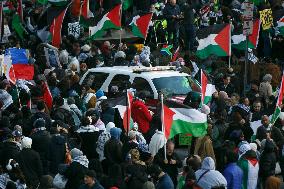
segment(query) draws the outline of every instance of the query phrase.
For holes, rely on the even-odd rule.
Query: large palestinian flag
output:
[[[195,109],[189,109],[187,106],[175,108],[169,108],[168,106],[164,105],[163,106],[163,114],[164,112],[163,120],[165,136],[168,139],[173,138],[175,135],[183,133],[186,134],[191,134],[195,137],[198,137],[203,136],[206,134],[207,126],[207,115],[202,113]]]
[[[138,37],[146,39],[148,31],[148,30],[151,20],[153,14],[151,13],[143,15],[140,16],[140,15],[135,16],[129,25],[133,26],[132,27],[132,31],[133,35],[134,35]]]
[[[91,40],[92,39],[94,39],[103,35],[105,30],[110,29],[120,29],[121,27],[121,4],[120,4],[116,6],[103,16],[103,18],[99,21],[97,25],[93,27],[89,27],[89,32]]]
[[[276,107],[271,119],[271,122],[273,125],[278,118],[281,111],[281,106],[283,103],[284,87],[284,72],[282,75],[282,78],[280,87],[277,101],[276,103]]]
[[[230,56],[231,54],[231,29],[230,24],[217,24],[219,25],[215,25],[200,29],[197,33],[198,42],[199,44],[197,49],[196,54],[200,59],[205,59],[209,56],[211,55],[222,56]]]
[[[248,40],[248,48],[255,49],[257,47],[259,36],[260,27],[260,23],[261,23],[259,19],[255,19],[253,23],[253,31],[251,35],[249,35]],[[241,50],[245,50],[246,48],[246,36],[242,34],[242,30],[240,29],[235,33],[237,34],[232,35],[232,47]]]

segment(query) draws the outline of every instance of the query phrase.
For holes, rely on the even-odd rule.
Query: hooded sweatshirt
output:
[[[201,168],[195,172],[197,183],[201,188],[206,189],[210,189],[213,187],[223,186],[225,187],[227,186],[227,182],[225,178],[220,172],[215,170],[215,164],[214,160],[210,157],[207,157],[203,160]]]

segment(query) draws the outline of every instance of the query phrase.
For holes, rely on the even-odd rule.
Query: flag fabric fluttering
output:
[[[50,27],[51,39],[51,44],[56,47],[59,48],[61,43],[61,33],[62,25],[67,9],[68,8],[64,9],[56,18],[55,17]]]
[[[170,108],[164,104],[163,105],[163,111],[164,115],[162,116],[163,118],[162,122],[163,120],[164,131],[166,139],[169,139],[174,137],[175,135],[180,134],[191,134],[195,137],[200,137],[205,135],[207,131],[207,115],[202,113],[199,111],[195,109],[190,109],[189,107],[179,108]]]
[[[43,92],[43,99],[45,103],[50,110],[52,109],[53,101],[51,93],[49,89],[49,87],[47,83],[47,82],[44,83]]]
[[[174,47],[171,45],[163,45],[163,46],[160,52],[161,52],[161,54],[165,56],[169,56],[172,57],[172,54],[171,49]]]
[[[284,87],[284,73],[283,71],[282,76],[280,87],[278,94],[278,98],[276,103],[276,107],[271,119],[271,123],[274,124],[278,118],[280,114],[281,110],[281,107],[283,103]]]
[[[20,18],[21,22],[23,22],[23,9],[22,0],[18,0],[17,12]]]
[[[251,35],[249,35],[248,40],[248,48],[254,49],[257,48],[259,36],[260,26],[260,21],[259,19],[255,19],[253,23],[253,31]],[[241,50],[245,50],[246,48],[246,36],[244,35],[243,34],[241,30],[239,28],[239,32],[238,30],[236,35],[235,33],[232,37],[232,47]]]
[[[211,101],[213,93],[217,91],[215,87],[215,85],[209,84],[208,81],[207,77],[203,70],[201,70],[201,93],[202,91],[201,96],[201,103],[206,104],[207,104]]]
[[[80,25],[86,28],[88,28],[90,25],[89,19],[92,17],[94,17],[93,13],[90,11],[89,6],[89,0],[84,0],[82,5],[81,7],[80,22],[79,20]]]
[[[2,68],[2,73],[5,74],[6,77],[11,83],[15,84],[16,82],[16,80],[13,68],[12,62],[11,55],[6,55],[5,54],[3,63]]]
[[[214,25],[204,28],[200,29],[197,33],[198,42],[199,44],[197,48],[196,55],[201,59],[205,59],[209,56],[211,55],[222,56],[230,56],[231,54],[231,28],[230,24],[216,24],[218,25]]]
[[[180,54],[179,50],[180,52],[180,47],[179,45],[175,52],[171,60],[171,62],[172,62],[176,61]]]
[[[24,39],[25,34],[27,34],[27,32],[21,22],[21,20],[18,14],[14,14],[13,18],[12,19],[12,27],[20,38],[23,39]]]
[[[104,31],[108,29],[121,29],[121,4],[120,4],[118,5],[117,5],[107,13],[104,15],[102,19],[98,22],[96,26],[92,27],[89,27],[89,31],[90,39],[94,39],[100,37],[101,37],[104,35]]]
[[[34,65],[29,64],[28,59],[28,52],[26,49],[10,48],[6,50],[6,56],[10,56],[11,58],[12,67],[11,65],[9,70],[9,74],[10,78],[11,76],[15,78],[15,79],[19,79],[32,80],[34,76]]]
[[[279,31],[279,35],[280,33],[283,37],[284,35],[284,16],[278,20],[277,23],[277,30]]]
[[[206,89],[208,81],[206,76],[202,69],[201,70],[201,103],[205,102],[204,101]]]
[[[150,14],[140,15],[134,16],[130,24],[128,24],[132,26],[132,31],[133,35],[141,38],[146,39],[149,27],[152,17],[153,14],[152,13],[148,13]]]
[[[123,125],[126,132],[129,132],[133,127],[134,123],[131,117],[131,107],[133,100],[133,96],[131,91],[129,89],[127,92],[127,104],[126,109],[124,113],[123,120]]]

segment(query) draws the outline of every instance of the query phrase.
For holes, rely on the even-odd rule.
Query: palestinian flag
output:
[[[249,41],[248,44],[248,48],[255,49],[257,47],[259,36],[260,27],[260,23],[261,23],[259,19],[255,19],[253,23],[253,33],[248,37]],[[246,36],[242,34],[242,30],[240,28],[238,34],[234,34],[232,37],[232,47],[241,50],[245,50],[246,48]]]
[[[177,108],[169,108],[168,106],[164,105],[163,106],[163,121],[165,136],[168,139],[173,138],[175,135],[180,134],[191,134],[195,137],[200,137],[205,135],[207,131],[207,115],[202,113],[195,109],[190,109],[186,106]]]
[[[281,35],[284,36],[284,16],[278,21],[277,22],[277,28]]]
[[[203,71],[202,69],[201,72],[201,101],[203,104],[207,104],[211,101],[213,93],[217,91],[215,87],[215,85],[209,84],[208,85],[208,81],[207,77]]]
[[[67,10],[67,8],[64,10],[55,18],[54,19],[51,26],[50,27],[50,31],[52,39],[51,40],[52,45],[58,48],[60,47],[61,41],[61,33],[62,25],[65,15],[65,14]]]
[[[80,25],[86,28],[88,28],[90,25],[89,19],[92,17],[94,17],[93,13],[90,11],[89,6],[89,0],[84,0],[82,5],[81,8],[80,22],[79,20]]]
[[[243,176],[242,189],[246,189],[255,188],[257,187],[257,181],[258,181],[257,177],[255,178],[254,178],[257,174],[258,176],[259,168],[259,163],[257,159],[249,158],[251,159],[240,158],[237,163],[239,167],[243,170]]]
[[[230,24],[219,24],[200,29],[197,33],[198,42],[199,44],[196,53],[197,56],[201,59],[205,59],[209,56],[215,54],[213,55],[220,56],[230,56],[231,54],[231,29]]]
[[[171,45],[163,45],[162,49],[161,50],[161,54],[165,56],[171,56],[172,58],[172,54],[171,49],[174,47]]]
[[[99,21],[97,25],[93,27],[89,27],[89,32],[91,40],[92,39],[94,39],[103,35],[105,30],[110,29],[121,29],[121,4],[118,5],[114,7],[114,8],[104,15],[102,19]]]
[[[126,109],[123,116],[123,124],[125,131],[130,131],[131,129],[132,127],[133,129],[133,121],[131,117],[131,105],[133,101],[133,96],[131,91],[127,91],[127,104]]]
[[[148,30],[151,20],[153,14],[151,13],[143,15],[142,16],[138,15],[134,17],[133,18],[133,19],[129,25],[133,26],[132,27],[132,31],[133,35],[141,38],[146,39],[148,31]]]
[[[281,106],[283,103],[284,87],[284,71],[283,73],[281,83],[278,95],[278,98],[276,103],[276,107],[271,119],[271,122],[273,125],[278,118],[281,111]]]

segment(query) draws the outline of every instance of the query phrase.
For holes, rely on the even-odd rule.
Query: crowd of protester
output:
[[[218,23],[232,23],[236,28],[241,22],[237,10],[241,10],[241,0],[220,0],[218,4],[204,0],[175,1],[133,0],[134,6],[123,17],[125,24],[135,12],[154,12],[154,25],[149,28],[149,34],[144,47],[126,43],[118,44],[109,40],[101,43],[86,41],[82,35],[79,39],[64,35],[58,53],[59,64],[55,68],[45,63],[43,47],[52,48],[45,44],[40,44],[40,39],[27,27],[28,33],[23,40],[12,30],[8,40],[1,44],[1,51],[13,47],[29,49],[29,63],[35,65],[34,81],[25,84],[26,88],[17,86],[2,76],[0,83],[0,189],[24,188],[37,189],[104,189],[198,189],[224,188],[233,189],[283,189],[284,163],[284,113],[282,112],[274,124],[270,124],[270,116],[274,113],[277,96],[276,87],[271,84],[275,73],[264,72],[258,79],[249,81],[249,89],[243,92],[241,72],[227,66],[216,66],[218,62],[223,62],[224,58],[211,57],[204,61],[198,60],[193,53],[196,43],[195,37],[197,29]],[[191,92],[184,104],[207,114],[208,120],[207,135],[197,138],[193,137],[188,154],[185,160],[175,149],[177,145],[175,139],[167,141],[162,130],[160,112],[151,112],[145,104],[145,94],[136,94],[132,107],[133,128],[129,131],[125,131],[118,110],[114,108],[117,104],[116,98],[126,95],[124,90],[112,85],[107,94],[94,88],[97,78],[90,78],[80,86],[79,81],[89,68],[112,66],[157,66],[157,42],[173,44],[174,48],[181,47],[180,58],[172,65],[177,65],[179,71],[194,73],[196,70],[191,61],[196,61],[198,67],[209,70],[207,76],[217,88],[209,104],[200,106],[201,97],[199,92]],[[280,71],[283,65],[283,53],[284,47],[283,36],[272,30],[273,42],[268,44],[266,39],[272,36],[263,33],[260,44],[255,53],[260,57],[265,57],[264,61],[272,62]],[[101,14],[120,1],[110,0],[97,1],[92,0],[89,7],[95,14],[95,18],[99,19]],[[30,18],[29,24],[36,26],[41,9],[29,1],[24,2],[24,16]],[[255,8],[259,10],[270,7],[274,10],[284,9],[284,1],[268,0]],[[207,4],[211,7],[211,14],[207,17],[200,16],[200,9]],[[47,85],[53,99],[50,107],[47,101],[45,94]],[[7,13],[4,17],[4,24],[11,25],[11,15]],[[260,120],[262,124],[256,130],[251,123]],[[234,55],[238,61],[244,54],[236,50]],[[168,20],[165,28],[161,19]],[[166,30],[169,37],[163,36]]]

